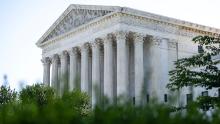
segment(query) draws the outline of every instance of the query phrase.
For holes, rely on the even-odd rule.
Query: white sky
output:
[[[220,28],[220,0],[0,0],[0,68],[0,85],[3,81],[3,75],[6,74],[8,75],[8,79],[11,87],[15,88],[19,86],[18,82],[23,81],[27,82],[29,84],[35,83],[42,80],[42,65],[40,60],[41,58],[41,50],[34,45],[37,41],[43,34],[70,4],[82,4],[101,5],[105,5],[124,6],[146,11],[153,13],[171,17],[188,21],[209,26],[213,27]]]

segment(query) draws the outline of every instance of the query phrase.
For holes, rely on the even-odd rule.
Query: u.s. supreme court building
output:
[[[198,53],[198,45],[192,42],[192,38],[199,35],[219,36],[220,30],[213,28],[180,20],[124,7],[112,6],[78,5],[73,5],[69,6],[39,40],[36,45],[42,49],[42,60],[44,69],[43,74],[43,83],[55,88],[58,94],[62,95],[64,91],[78,89],[87,93],[91,98],[93,105],[101,101],[103,96],[107,96],[112,103],[117,103],[117,97],[122,95],[125,99],[130,100],[135,104],[139,104],[143,102],[149,102],[152,98],[156,98],[161,102],[167,102],[167,97],[171,95],[169,91],[166,87],[169,81],[168,71],[174,68],[173,62],[180,58],[187,57]],[[183,88],[179,96],[180,100],[185,105],[187,101],[187,95],[191,94],[190,88]],[[204,89],[198,89],[194,92],[198,97]]]

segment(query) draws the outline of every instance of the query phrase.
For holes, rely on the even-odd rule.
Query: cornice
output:
[[[193,23],[186,21],[173,18],[161,15],[155,14],[148,12],[143,11],[130,8],[126,7],[123,7],[122,11],[120,12],[129,14],[133,15],[140,16],[151,19],[156,20],[157,20],[173,24],[177,25],[181,25],[186,27],[198,29],[202,31],[212,32],[219,33],[220,33],[220,29],[219,29],[212,27],[202,25],[194,23]]]
[[[122,15],[125,16],[130,17],[141,20],[145,20],[151,22],[153,22],[159,24],[175,27],[179,27],[177,28],[182,29],[187,31],[191,31],[196,33],[200,33],[205,35],[209,35],[218,36],[219,33],[220,35],[220,29],[208,27],[209,26],[205,26],[197,24],[184,21],[171,18],[160,16],[162,17],[155,16],[151,17],[151,16],[149,17],[138,15],[130,13],[123,13],[122,11]]]
[[[119,18],[128,17],[137,20],[137,22],[140,21],[152,22],[158,24],[166,26],[169,26],[177,28],[182,31],[182,30],[187,32],[198,33],[202,35],[218,36],[220,34],[220,30],[218,29],[213,28],[205,26],[192,23],[184,21],[174,19],[166,17],[162,17],[156,16],[148,17],[140,15],[137,15],[130,12],[131,13],[117,11],[106,15],[102,17],[97,18],[86,24],[80,26],[61,35],[51,39],[43,43],[39,44],[36,44],[40,47],[45,47],[43,46],[48,45],[59,41],[66,38],[71,37],[77,34],[85,31],[91,28],[93,28],[114,18]],[[67,10],[63,13],[67,13],[68,12],[68,8]],[[124,9],[123,11],[125,11]]]

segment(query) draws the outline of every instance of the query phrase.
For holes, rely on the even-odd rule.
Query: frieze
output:
[[[157,31],[174,34],[183,36],[190,37],[195,36],[193,35],[198,34],[200,33],[195,30],[197,29],[193,30],[188,30],[187,28],[183,28],[180,26],[173,24],[165,22],[163,22],[156,20],[151,19],[143,17],[139,18],[141,17],[135,15],[127,14],[119,13],[121,14],[115,13],[113,13],[108,16],[106,16],[95,22],[90,23],[85,25],[74,31],[61,36],[54,39],[50,40],[44,44],[43,42],[42,46],[44,46],[47,44],[53,43],[64,38],[69,37],[72,35],[77,35],[75,34],[80,33],[91,28],[102,28],[102,26],[101,24],[106,22],[107,20],[115,18],[121,18],[127,16],[129,17],[129,20],[123,23],[131,24],[136,25],[134,24],[138,25],[138,24],[144,27],[145,28],[151,29]],[[206,32],[206,33],[210,35],[210,32]],[[215,35],[215,33],[212,33],[212,35]],[[143,25],[143,24],[147,24],[148,25]],[[100,26],[100,27],[98,26],[99,24]],[[191,32],[194,31],[196,32]],[[202,33],[204,33],[203,31]]]

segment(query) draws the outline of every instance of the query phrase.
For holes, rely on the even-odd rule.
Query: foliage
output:
[[[1,86],[0,89],[0,105],[2,105],[14,102],[16,99],[17,92],[15,92],[15,90],[10,89],[10,87],[5,86]]]
[[[118,106],[109,106],[108,108],[104,109],[96,108],[93,113],[95,113],[90,117],[91,122],[89,123],[104,123],[102,124],[107,123],[112,124],[110,123],[119,124],[123,123],[130,124],[158,124],[164,123],[173,124],[180,124],[191,123],[208,124],[209,122],[206,115],[205,114],[198,111],[194,106],[190,106],[189,109],[190,111],[183,112],[179,111],[177,112],[173,112],[173,109],[166,105],[162,104],[152,103],[154,104],[148,104],[144,106],[140,107],[137,107],[127,104],[122,105]]]
[[[40,124],[46,123],[44,124],[51,123],[59,124],[62,123],[80,123],[82,120],[83,116],[81,116],[78,112],[73,109],[69,108],[69,106],[65,106],[69,103],[66,103],[59,99],[54,99],[54,100],[50,102],[50,103],[43,106],[43,107],[36,104],[28,103],[30,104],[24,103],[26,104],[21,103],[19,104],[13,104],[5,106],[4,108],[0,110],[0,123],[6,123],[4,124],[11,123],[22,123],[20,124],[27,123],[37,123],[35,124],[42,123]],[[78,101],[72,101],[75,102],[80,102]]]
[[[159,104],[155,103],[147,104],[144,106],[135,106],[131,104],[127,104],[113,105],[109,104],[105,107],[95,106],[92,110],[91,108],[89,99],[90,99],[86,93],[82,93],[78,90],[70,92],[66,92],[63,96],[59,97],[52,93],[50,93],[51,97],[44,97],[44,102],[41,102],[40,103],[38,97],[41,98],[45,95],[38,95],[39,93],[52,92],[53,89],[40,85],[32,85],[34,86],[29,86],[22,90],[19,99],[16,100],[11,104],[6,104],[0,108],[0,123],[7,124],[11,124],[15,123],[20,124],[26,123],[45,124],[51,123],[56,124],[64,123],[63,124],[73,123],[82,124],[112,124],[110,123],[119,124],[123,123],[132,124],[145,124],[150,123],[159,124],[163,123],[176,124],[183,124],[187,123],[192,124],[203,124],[220,123],[220,110],[216,109],[212,114],[212,116],[209,116],[203,112],[197,109],[197,104],[194,104],[187,106],[187,109],[183,111],[174,111],[174,109],[169,106],[165,104]],[[38,105],[34,102],[39,102]],[[22,98],[21,102],[18,100]],[[24,94],[21,96],[22,92]]]
[[[67,123],[88,124],[112,124],[110,123],[119,124],[123,123],[132,124],[145,124],[150,123],[159,124],[163,123],[178,124],[192,123],[190,124],[210,124],[215,122],[216,124],[220,122],[219,116],[220,112],[218,111],[214,112],[211,119],[205,114],[201,112],[194,108],[190,108],[185,112],[171,112],[169,106],[156,104],[143,106],[144,107],[136,107],[131,105],[109,106],[107,108],[103,109],[96,107],[89,115],[85,116],[82,115],[73,109],[69,108],[70,107],[65,105],[68,104],[60,101],[53,104],[49,104],[42,108],[41,108],[35,104],[14,104],[6,106],[4,110],[0,110],[0,123],[8,124],[11,123],[39,123],[43,124],[52,123],[56,124],[60,123],[69,124]]]
[[[42,106],[53,100],[55,96],[55,93],[53,89],[49,87],[47,87],[41,84],[36,84],[34,85],[25,87],[27,88],[22,89],[21,93],[20,91],[19,99],[20,99],[22,103],[32,103]]]
[[[175,69],[169,72],[171,79],[170,77],[170,82],[167,86],[169,89],[174,90],[178,90],[184,87],[190,86],[197,87],[203,87],[207,89],[220,88],[220,71],[218,67],[220,63],[220,55],[219,57],[220,49],[220,39],[217,37],[202,36],[198,36],[194,38],[193,39],[194,42],[199,44],[203,50],[201,53],[191,56],[193,57],[178,59],[175,63]],[[204,107],[211,107],[218,104],[220,99],[217,97],[205,97],[201,98],[201,96],[198,100],[199,104]]]
[[[73,122],[77,123],[81,123],[82,122],[84,117],[88,116],[90,111],[90,104],[88,95],[79,91],[66,92],[63,96],[59,97],[54,94],[54,89],[45,86],[40,84],[35,84],[37,85],[28,86],[20,91],[20,94],[18,99],[12,104],[5,104],[4,107],[0,108],[0,123],[46,123],[73,123]]]
[[[65,105],[66,106],[70,109],[74,109],[73,110],[78,112],[80,114],[84,116],[88,115],[91,107],[89,100],[89,96],[85,93],[80,92],[79,90],[76,90],[72,92],[65,92],[63,95],[61,101],[62,99],[62,101]]]

